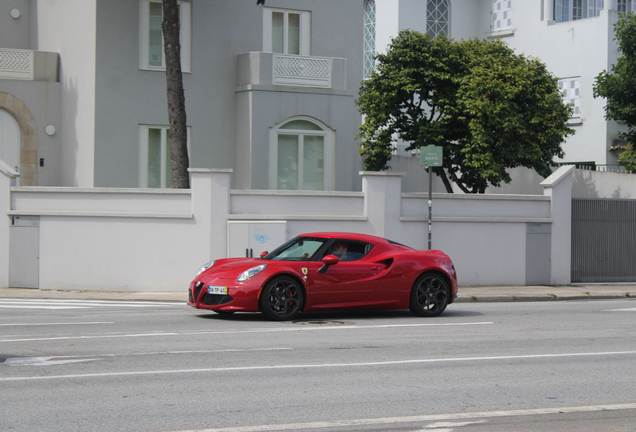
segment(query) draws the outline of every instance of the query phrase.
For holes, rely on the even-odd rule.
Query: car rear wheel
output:
[[[303,301],[303,291],[299,283],[291,277],[282,276],[273,279],[267,283],[262,292],[260,300],[262,313],[270,319],[280,321],[293,319],[299,314]]]
[[[442,313],[447,308],[449,297],[449,290],[447,282],[440,276],[434,273],[425,273],[417,279],[412,289],[410,303],[410,309],[415,315],[426,317],[433,317]]]

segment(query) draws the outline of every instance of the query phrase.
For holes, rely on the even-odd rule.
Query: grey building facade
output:
[[[360,0],[268,0],[265,7],[257,6],[253,0],[196,0],[180,2],[182,54],[189,140],[190,165],[195,168],[233,168],[232,187],[250,189],[359,190],[361,162],[355,137],[361,119],[354,102],[363,74],[364,1]],[[3,148],[19,146],[21,184],[90,187],[167,187],[170,182],[165,79],[160,28],[162,3],[152,0],[5,0],[0,5],[0,108],[7,123],[17,122],[20,138],[13,132],[2,139]],[[16,54],[27,57],[24,77],[11,72],[8,59]],[[14,105],[8,106],[6,100],[31,113],[22,118]]]

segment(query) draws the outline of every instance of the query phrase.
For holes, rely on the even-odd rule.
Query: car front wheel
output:
[[[299,283],[292,278],[286,276],[282,276],[273,279],[267,283],[262,292],[260,300],[262,313],[270,319],[280,321],[293,319],[299,314],[303,301],[303,291]]]
[[[437,274],[433,273],[426,273],[418,277],[412,289],[410,303],[410,309],[415,315],[426,317],[433,317],[442,313],[448,305],[449,295],[449,289],[445,280]]]

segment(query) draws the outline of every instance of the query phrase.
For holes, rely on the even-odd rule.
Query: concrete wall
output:
[[[44,0],[35,0],[37,12],[37,41],[32,41],[32,45],[36,45],[35,49],[42,51],[56,52],[60,54],[59,79],[62,86],[60,115],[62,125],[58,129],[61,145],[61,186],[93,187],[94,183],[94,150],[96,114],[95,110],[96,76],[96,17],[97,0],[66,0],[62,1]]]
[[[315,192],[230,190],[231,170],[191,169],[192,188],[188,190],[10,187],[11,171],[6,169],[0,173],[0,213],[7,215],[0,234],[0,258],[4,268],[12,268],[10,255],[11,219],[20,217],[38,221],[38,287],[45,289],[142,290],[183,290],[201,264],[227,255],[227,221],[287,221],[287,238],[306,232],[323,231],[350,231],[378,235],[421,249],[428,248],[428,193],[400,193],[403,173],[361,172],[362,192]],[[570,217],[573,167],[562,167],[544,181],[545,195],[433,195],[432,247],[446,252],[453,259],[462,285],[521,285],[541,283],[569,284]],[[0,287],[9,285],[8,275],[0,271]]]
[[[23,49],[31,49],[31,35],[30,31],[31,9],[31,0],[3,0],[0,4],[0,48]],[[13,9],[18,9],[20,16],[17,18],[13,18],[10,13]]]
[[[601,172],[585,170],[575,170],[572,177],[573,184],[572,191],[573,198],[602,198],[625,199],[636,199],[636,175],[631,174],[608,172]]]

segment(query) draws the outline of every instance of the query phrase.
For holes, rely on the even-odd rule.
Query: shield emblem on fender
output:
[[[303,268],[301,269],[303,274],[306,275],[307,275],[308,271],[308,270],[307,268]]]

